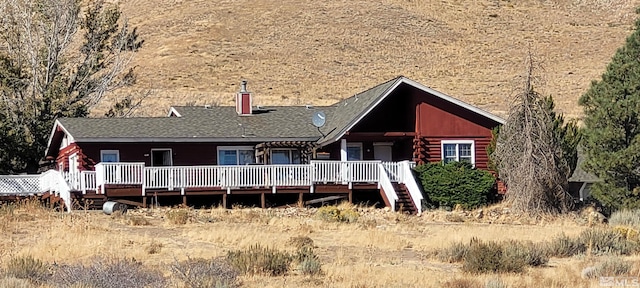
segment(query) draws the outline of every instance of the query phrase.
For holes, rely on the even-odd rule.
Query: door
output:
[[[153,149],[151,152],[151,166],[157,167],[160,166],[172,166],[172,156],[171,149]]]
[[[381,143],[374,143],[374,158],[375,160],[379,160],[383,162],[391,162],[392,160],[392,143],[383,142]]]

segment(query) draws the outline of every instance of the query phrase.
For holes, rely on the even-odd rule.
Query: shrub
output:
[[[298,263],[298,268],[302,274],[312,276],[318,275],[322,273],[322,265],[312,246],[307,246],[300,247],[294,256],[295,261]]]
[[[483,287],[481,283],[477,279],[461,278],[455,278],[442,283],[442,287],[447,288],[481,288]]]
[[[602,262],[598,263],[595,267],[596,273],[599,276],[619,276],[628,275],[632,267],[632,263],[617,257],[611,257]]]
[[[436,257],[439,261],[453,263],[456,262],[462,262],[469,250],[469,245],[461,242],[454,242],[451,246],[441,249],[436,252]]]
[[[316,215],[319,219],[330,222],[340,222],[353,223],[357,221],[359,217],[359,213],[351,208],[347,208],[341,209],[335,206],[324,206],[317,209]]]
[[[485,288],[505,288],[509,287],[504,281],[498,278],[492,278],[488,280],[487,281],[484,287]]]
[[[173,210],[169,210],[166,214],[166,218],[170,221],[169,222],[176,225],[182,225],[186,224],[189,220],[190,217],[189,212],[187,209],[171,209]]]
[[[283,275],[289,271],[289,267],[293,259],[293,257],[288,253],[269,248],[264,248],[259,245],[254,245],[245,250],[229,251],[227,254],[227,261],[242,274],[267,274],[273,276]]]
[[[523,260],[526,265],[535,267],[540,266],[547,264],[549,260],[546,253],[544,245],[536,243],[530,242],[532,241],[524,242],[511,240],[503,243],[503,257],[506,259],[511,259],[510,262]]]
[[[563,234],[554,238],[547,244],[547,255],[551,257],[569,257],[580,254],[584,253],[586,250],[586,246],[575,239]]]
[[[36,259],[31,256],[20,256],[18,257],[14,257],[9,260],[7,265],[5,269],[5,275],[11,277],[22,279],[26,279],[36,283],[41,283],[51,276],[50,275],[47,264],[38,259]]]
[[[290,238],[287,243],[297,249],[301,249],[305,247],[312,247],[314,246],[314,242],[310,237],[304,236],[296,236]]]
[[[150,222],[145,218],[141,216],[129,216],[127,217],[126,218],[126,224],[133,226],[145,226],[150,225]]]
[[[195,288],[206,288],[210,287],[223,288],[238,287],[238,272],[224,259],[217,258],[208,260],[204,259],[188,259],[184,261],[174,263],[171,267],[174,276],[184,282],[186,287]]]
[[[4,278],[0,279],[0,287],[9,288],[31,288],[34,286],[33,285],[29,280],[25,279],[20,279],[12,277],[8,277],[10,278]]]
[[[624,236],[611,229],[591,229],[585,230],[577,237],[577,241],[585,246],[593,255],[610,254],[615,254],[628,255],[638,250],[638,243],[627,240]]]
[[[163,244],[155,241],[153,241],[145,248],[145,252],[148,254],[155,254],[160,253],[161,250],[163,246]]]
[[[471,164],[464,162],[451,162],[446,164],[436,163],[430,163],[419,166],[415,168],[420,177],[426,198],[436,205],[452,207],[459,205],[466,209],[472,209],[489,203],[490,198],[494,191],[495,178],[490,172],[482,170],[474,169]]]
[[[73,285],[80,285],[75,287],[126,288],[147,287],[149,288],[158,287],[166,287],[166,280],[159,271],[145,267],[139,262],[134,259],[122,259],[108,260],[100,258],[95,258],[86,266],[81,264],[71,265],[61,265],[55,268],[51,283],[56,287],[69,287]]]
[[[633,210],[620,210],[612,213],[608,220],[610,225],[615,226],[625,226],[635,228],[636,230],[640,230],[640,209],[635,209]]]
[[[526,264],[524,260],[508,256],[506,258],[501,246],[495,242],[483,242],[475,239],[471,242],[469,252],[465,255],[462,270],[466,272],[473,273],[502,272],[522,272]]]
[[[594,266],[585,268],[582,272],[582,277],[585,278],[610,277],[628,275],[632,267],[632,263],[617,257],[607,258],[605,261],[599,263]]]

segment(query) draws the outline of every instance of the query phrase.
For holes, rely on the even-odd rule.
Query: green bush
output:
[[[446,164],[438,163],[428,163],[414,168],[420,177],[426,199],[437,206],[443,206],[452,207],[459,205],[466,209],[471,209],[488,204],[495,191],[495,178],[490,172],[473,168],[471,164],[464,162],[451,162]]]
[[[280,251],[270,248],[264,248],[259,245],[254,245],[245,250],[229,251],[226,257],[229,263],[241,273],[246,274],[267,274],[273,276],[283,275],[289,271],[289,267],[293,259],[293,258],[289,253]]]
[[[31,256],[22,256],[16,257],[10,259],[5,269],[5,275],[11,277],[22,279],[26,279],[32,281],[36,283],[40,283],[46,280],[50,275],[48,267],[45,263],[38,259],[36,259]]]
[[[324,206],[317,209],[316,215],[319,219],[330,222],[340,222],[353,223],[357,221],[359,217],[359,213],[351,208],[341,209],[335,206]]]

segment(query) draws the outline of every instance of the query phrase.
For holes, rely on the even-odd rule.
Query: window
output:
[[[475,164],[474,141],[470,140],[460,140],[456,141],[448,140],[443,140],[441,150],[442,148],[442,158],[445,164],[446,163],[454,161],[465,162],[471,163],[473,165]]]
[[[253,147],[249,146],[222,146],[218,148],[218,165],[242,165],[251,164],[255,163],[255,157]]]
[[[119,156],[119,150],[101,150],[100,152],[101,162],[118,162],[120,161]]]
[[[301,164],[300,153],[297,149],[273,149],[271,152],[271,164]]]
[[[363,159],[362,147],[362,143],[348,143],[347,146],[347,160],[350,161],[358,161]]]

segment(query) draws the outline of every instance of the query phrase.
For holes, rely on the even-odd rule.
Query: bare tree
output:
[[[491,155],[498,168],[500,177],[506,184],[508,188],[505,201],[510,204],[515,211],[524,212],[532,214],[565,212],[572,206],[571,198],[567,191],[568,179],[570,171],[562,145],[562,140],[557,137],[554,128],[555,114],[548,104],[547,99],[534,90],[533,83],[537,82],[534,72],[535,64],[531,53],[528,58],[528,70],[524,76],[522,88],[514,96],[510,107],[508,119],[500,131],[495,152]]]
[[[0,122],[3,126],[0,131],[3,142],[13,143],[8,151],[0,151],[6,158],[0,158],[0,172],[36,171],[38,161],[43,155],[53,120],[59,117],[84,117],[108,92],[134,84],[136,79],[130,63],[134,53],[142,44],[135,29],[131,29],[126,21],[122,19],[118,6],[97,1],[81,7],[81,0],[4,0],[0,5]]]

